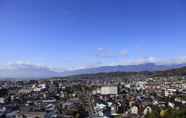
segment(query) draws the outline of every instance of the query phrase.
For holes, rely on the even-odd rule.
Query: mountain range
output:
[[[74,75],[85,74],[91,74],[100,73],[104,72],[102,73],[115,72],[135,72],[150,71],[150,72],[157,71],[162,71],[166,70],[179,68],[184,67],[186,66],[186,64],[178,64],[164,65],[160,65],[152,63],[144,63],[146,64],[132,65],[126,65],[110,66],[106,66],[95,68],[83,69],[72,71],[68,71],[63,73],[64,76]]]
[[[90,68],[77,70],[69,71],[57,72],[47,67],[38,66],[29,64],[15,64],[11,65],[7,68],[0,68],[0,79],[37,79],[53,77],[61,77],[73,75],[88,74],[102,73],[115,72],[138,72],[147,71],[151,72],[156,71],[161,71],[179,68],[184,67],[186,67],[186,64],[178,64],[164,65],[160,65],[152,63],[144,63],[146,64],[132,65],[126,65],[110,66],[106,66],[94,68]]]

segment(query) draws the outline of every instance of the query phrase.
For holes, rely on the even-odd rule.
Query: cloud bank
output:
[[[21,79],[28,78],[45,78],[57,76],[62,76],[62,73],[67,72],[69,70],[73,71],[74,70],[95,68],[104,66],[108,66],[125,65],[136,65],[149,63],[153,63],[157,65],[171,65],[186,64],[186,57],[184,56],[182,57],[180,57],[172,59],[162,59],[154,57],[150,57],[137,59],[131,60],[125,60],[125,61],[113,64],[104,64],[100,62],[96,62],[92,64],[83,64],[80,66],[73,69],[66,68],[66,70],[48,66],[40,64],[34,64],[30,62],[26,61],[18,61],[14,63],[9,63],[5,65],[0,65],[0,78],[17,78]],[[100,50],[102,50],[101,48]],[[105,59],[105,56],[104,57]]]

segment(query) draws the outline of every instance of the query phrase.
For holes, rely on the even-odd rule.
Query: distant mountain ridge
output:
[[[26,64],[20,64],[12,65],[8,68],[0,68],[0,79],[12,78],[19,79],[37,79],[55,77],[61,77],[74,75],[89,74],[103,73],[116,72],[138,72],[147,71],[151,72],[156,71],[161,71],[174,69],[184,67],[186,67],[186,64],[180,64],[164,65],[160,65],[152,63],[144,63],[146,64],[133,65],[129,65],[107,66],[99,67],[95,68],[91,68],[76,70],[71,71],[57,72],[46,67],[37,66]]]
[[[155,71],[161,71],[173,69],[184,67],[186,66],[186,64],[178,64],[164,65],[160,65],[152,63],[144,63],[146,64],[132,65],[126,65],[110,66],[106,66],[95,68],[83,69],[72,71],[68,71],[63,73],[64,76],[74,75],[85,74],[91,74],[100,73],[104,72],[102,73],[115,72],[137,72],[148,71],[152,72]]]
[[[183,79],[186,77],[186,67],[184,66],[185,67],[175,68],[177,69],[172,69],[161,71],[157,71],[149,72],[151,71],[134,72],[106,72],[90,74],[71,75],[71,76],[52,78],[53,79],[64,79],[77,80],[81,79],[81,80],[85,79],[94,80],[99,80],[97,79],[102,80],[102,79],[105,80],[110,80],[114,79],[118,80],[119,78],[119,80],[123,79],[130,80],[128,79],[132,80],[130,79],[140,80],[146,78],[155,78],[153,79],[159,78],[172,77],[176,77],[178,80]]]

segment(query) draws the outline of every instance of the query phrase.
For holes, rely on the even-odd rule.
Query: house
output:
[[[147,115],[147,114],[152,112],[152,108],[149,106],[147,106],[144,110],[143,114],[146,115]]]
[[[3,104],[5,103],[5,98],[1,97],[0,98],[0,103]]]
[[[130,111],[131,109],[131,114],[136,114],[137,116],[138,112],[138,107],[136,106],[135,106],[131,107]]]

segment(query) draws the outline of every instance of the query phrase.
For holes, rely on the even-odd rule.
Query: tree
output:
[[[158,112],[154,111],[152,111],[152,112],[147,114],[145,117],[146,118],[159,118],[160,117]]]

